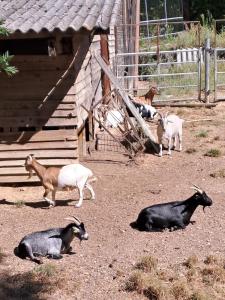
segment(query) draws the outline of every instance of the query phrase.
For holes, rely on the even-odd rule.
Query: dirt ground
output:
[[[42,198],[43,190],[41,186],[12,187],[0,187],[0,224],[1,232],[0,245],[3,258],[0,267],[0,291],[1,299],[90,299],[94,300],[111,299],[142,299],[140,295],[124,292],[124,284],[138,259],[145,255],[151,255],[157,257],[161,268],[169,268],[171,264],[183,262],[189,255],[196,254],[200,260],[211,254],[221,256],[225,255],[225,178],[209,176],[215,172],[225,169],[225,107],[222,103],[212,109],[169,109],[187,120],[210,119],[212,121],[190,122],[184,122],[183,147],[183,152],[172,151],[172,158],[166,155],[161,158],[156,155],[144,154],[139,157],[136,164],[127,165],[127,158],[121,154],[105,153],[95,153],[82,163],[91,168],[98,178],[97,182],[93,184],[96,194],[96,201],[85,200],[81,208],[74,207],[78,197],[77,192],[58,192],[56,207],[47,210]],[[26,272],[34,270],[38,265],[28,260],[22,260],[13,255],[13,251],[23,236],[29,233],[54,227],[64,226],[68,223],[64,218],[73,214],[83,221],[91,238],[80,245],[78,239],[72,242],[74,255],[66,255],[60,260],[52,260],[44,259],[44,264],[53,264],[61,273],[62,284],[59,289],[55,286],[51,292],[42,294],[41,290],[32,295],[21,295],[16,289],[20,276]],[[200,206],[191,218],[197,222],[184,230],[170,232],[148,233],[136,231],[129,226],[130,222],[134,221],[142,208],[157,203],[186,199],[195,192],[189,188],[193,182],[203,188],[213,200],[213,207],[205,208],[205,214]],[[203,155],[212,148],[220,149],[221,153],[220,157],[211,157]],[[6,284],[10,281],[14,282],[15,291],[10,291]],[[156,126],[152,125],[153,131]]]

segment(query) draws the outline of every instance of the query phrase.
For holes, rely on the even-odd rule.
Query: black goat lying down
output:
[[[30,234],[24,237],[19,244],[19,246],[14,249],[14,254],[19,257],[23,259],[29,257],[33,261],[39,264],[43,262],[36,256],[45,256],[56,259],[62,258],[62,254],[71,252],[72,248],[70,245],[75,236],[81,240],[88,240],[88,235],[85,230],[84,224],[80,222],[76,217],[65,218],[74,222],[69,224],[64,228],[55,228],[44,231],[36,232]]]
[[[137,229],[141,231],[161,231],[167,228],[171,230],[184,229],[191,222],[190,220],[195,210],[199,205],[203,205],[203,211],[206,206],[212,206],[212,199],[207,196],[207,194],[194,184],[193,188],[197,191],[194,195],[186,200],[182,201],[169,202],[169,203],[153,205],[144,209],[140,212],[136,221],[130,224],[132,228]]]

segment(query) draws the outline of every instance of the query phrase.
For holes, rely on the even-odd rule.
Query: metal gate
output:
[[[185,49],[149,52],[129,53],[117,53],[115,62],[116,70],[116,74],[122,83],[126,91],[130,93],[137,93],[138,96],[145,94],[149,89],[152,84],[156,84],[160,90],[160,95],[155,97],[154,101],[171,101],[188,100],[186,99],[193,100],[200,99],[201,93],[201,67],[203,63],[203,56],[202,48],[195,48],[191,49]],[[127,57],[137,57],[129,61],[138,61],[138,65],[134,63],[122,63],[128,61]]]
[[[225,48],[215,48],[214,51],[214,101],[225,100]]]

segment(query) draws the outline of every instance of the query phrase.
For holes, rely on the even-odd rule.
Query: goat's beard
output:
[[[28,179],[29,179],[33,176],[33,172],[32,169],[29,169],[29,174]]]
[[[203,211],[205,214],[205,207],[207,206],[203,206]]]

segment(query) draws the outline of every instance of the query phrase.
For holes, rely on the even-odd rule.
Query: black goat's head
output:
[[[197,186],[195,185],[194,184],[192,188],[196,191],[196,192],[194,196],[199,203],[199,205],[202,205],[203,207],[203,212],[205,208],[207,206],[211,206],[213,202],[212,203],[212,199],[204,192],[206,191],[204,191]]]
[[[73,222],[68,225],[67,225],[66,229],[71,228],[72,232],[80,241],[84,240],[88,240],[89,237],[88,234],[85,229],[83,222],[82,222],[77,218],[72,216],[64,219],[69,220]]]

